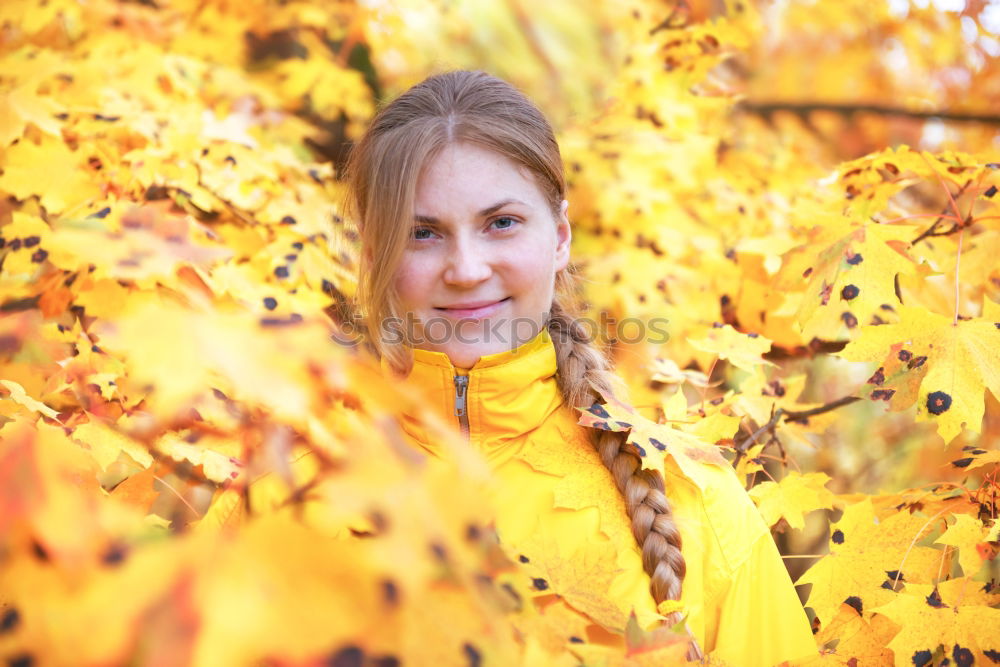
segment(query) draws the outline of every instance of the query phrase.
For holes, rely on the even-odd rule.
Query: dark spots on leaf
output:
[[[362,667],[365,655],[362,650],[356,646],[348,646],[341,649],[329,657],[326,661],[326,667]]]
[[[758,338],[759,336],[759,334],[755,332],[751,332],[746,335],[751,338]]]
[[[832,291],[833,285],[824,282],[821,288],[820,294],[821,304],[824,306],[828,304]]]
[[[993,185],[983,193],[986,198],[992,198],[998,191],[997,185]]]
[[[971,667],[974,663],[974,657],[972,652],[968,648],[962,647],[956,644],[953,649],[952,656],[955,664],[961,667]]]
[[[296,260],[298,256],[298,255],[294,253],[291,253],[284,256],[285,260],[291,262]]]
[[[995,664],[1000,664],[1000,651],[993,649],[983,650],[983,655]]]
[[[94,113],[93,116],[94,120],[108,122],[115,122],[120,120],[120,116],[116,116],[106,115],[98,113]]]
[[[717,322],[713,322],[712,328],[723,328],[724,324],[721,322],[715,321]]]
[[[953,466],[960,468],[964,468],[968,466],[974,460],[971,456],[966,458],[962,458],[951,462]]]
[[[224,162],[228,163],[232,165],[236,165],[237,163],[236,159],[231,154],[224,159]]]
[[[634,443],[640,457],[645,457],[646,455],[646,450],[638,444]]]
[[[480,667],[482,663],[482,656],[478,649],[477,649],[470,643],[466,642],[463,646],[463,652],[467,659],[469,667]]]
[[[666,449],[666,445],[657,439],[650,436],[649,441],[653,446],[655,448],[660,451],[664,451]]]
[[[872,391],[871,396],[871,400],[878,400],[889,401],[893,397],[895,393],[895,389],[880,389]]]
[[[269,310],[274,310],[277,306],[277,300],[273,297],[264,297],[263,302],[264,306]]]
[[[26,248],[30,248],[36,246],[40,241],[40,236],[28,236],[23,241],[23,246]]]
[[[44,249],[40,248],[31,255],[31,261],[35,263],[41,263],[45,261],[48,256],[48,252]]]
[[[836,544],[842,544],[845,538],[844,534],[841,530],[837,529],[832,533],[831,538],[832,542]]]
[[[891,579],[895,580],[897,579],[900,581],[905,581],[904,575],[898,570],[893,570],[889,571],[886,571],[886,576]]]
[[[284,225],[293,225],[297,224],[296,219],[290,215],[286,215],[282,217],[280,222]]]
[[[980,449],[976,448],[971,450],[973,455],[981,455],[987,453],[987,450]]]
[[[809,267],[803,272],[802,277],[804,278],[808,278],[811,274],[813,271],[813,267]]]
[[[399,597],[400,597],[398,585],[392,579],[384,579],[381,584],[382,597],[388,606],[396,606],[399,602]]]
[[[912,353],[907,350],[903,349],[898,352],[897,358],[903,362],[908,362],[912,357]]]
[[[304,244],[301,242],[295,242],[291,244],[294,249],[298,251],[302,251],[304,248]]]
[[[927,356],[921,355],[922,356],[913,357],[907,364],[908,369],[912,369],[921,367],[927,360]]]
[[[863,613],[863,606],[861,598],[857,596],[851,596],[844,600],[844,604],[848,605],[855,609],[859,615]]]
[[[720,396],[710,400],[709,403],[714,406],[720,405],[724,400],[724,396]]]
[[[950,408],[952,400],[949,394],[941,391],[936,391],[929,394],[927,398],[927,408],[930,413],[936,415],[942,414]]]
[[[478,525],[469,523],[466,528],[466,539],[471,542],[477,542],[481,537],[481,531]]]
[[[575,636],[570,636],[569,639],[570,643],[575,643],[579,644],[584,643],[583,639],[574,635]]]
[[[621,427],[627,428],[631,428],[633,424],[624,421],[616,420],[616,422],[615,423]]]
[[[169,195],[169,191],[165,186],[159,185],[152,185],[145,192],[144,197],[147,201],[168,199]],[[99,212],[89,217],[103,217],[110,213],[110,208],[106,208]]]
[[[937,608],[941,608],[946,606],[942,601],[939,592],[936,587],[931,594],[926,597],[927,604],[933,607]]]
[[[929,650],[922,650],[914,653],[911,660],[916,667],[922,667],[930,663],[932,658],[932,652]]]
[[[10,248],[12,251],[16,251],[20,249],[22,245],[22,240],[18,238],[14,238],[10,244]]]
[[[849,265],[853,265],[855,266],[859,264],[863,261],[863,256],[859,253],[849,253],[846,260]]]
[[[891,173],[894,176],[899,174],[899,170],[897,166],[892,163],[888,162],[884,164],[885,169]]]
[[[32,667],[36,664],[33,656],[26,653],[22,653],[9,658],[7,662],[8,667]]]
[[[611,430],[609,424],[605,421],[598,421],[593,424],[594,427],[603,430]]]
[[[46,549],[37,541],[32,541],[32,551],[35,557],[39,560],[43,562],[48,562],[50,559],[49,555]]]
[[[431,546],[431,550],[436,559],[442,562],[447,562],[447,553],[443,545],[434,542]]]
[[[20,614],[16,608],[7,608],[0,617],[0,635],[13,631],[20,623],[21,619]]]
[[[610,419],[610,414],[606,411],[602,405],[598,403],[594,403],[588,410],[593,415],[603,419]]]
[[[398,657],[391,656],[380,656],[373,659],[371,663],[372,667],[398,667],[402,664]]]
[[[520,611],[523,605],[523,601],[521,596],[510,582],[503,582],[500,587],[510,596],[516,606],[516,610]]]
[[[518,558],[521,563],[529,563],[530,559],[526,556],[522,554],[518,556]]]
[[[321,185],[324,183],[318,171],[314,168],[308,170],[309,175],[316,184]]]
[[[287,278],[289,275],[288,267],[284,266],[279,266],[274,269],[274,275],[279,278]]]
[[[850,311],[846,311],[842,313],[841,318],[844,323],[849,329],[853,329],[858,325],[858,321],[856,317]]]
[[[860,291],[858,287],[852,284],[848,284],[842,288],[841,295],[841,299],[849,301],[855,299],[859,294]]]
[[[884,367],[879,367],[876,371],[867,381],[867,383],[877,385],[875,386],[880,386],[885,382]]]
[[[536,590],[541,591],[548,590],[549,586],[546,580],[542,578],[538,577],[539,578],[532,578],[532,585]]]
[[[103,564],[113,567],[121,564],[126,558],[128,554],[127,548],[121,544],[112,544],[104,554],[102,555],[101,560]]]

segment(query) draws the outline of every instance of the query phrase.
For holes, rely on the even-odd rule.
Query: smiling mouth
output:
[[[447,316],[459,319],[480,319],[491,315],[498,310],[504,304],[510,300],[510,296],[498,301],[488,302],[472,302],[450,307],[435,307],[435,309]]]

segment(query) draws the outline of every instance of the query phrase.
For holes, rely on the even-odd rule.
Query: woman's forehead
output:
[[[418,179],[415,196],[416,214],[434,216],[434,211],[440,209],[458,208],[479,211],[503,201],[533,207],[546,205],[546,198],[531,170],[497,151],[467,143],[453,143],[445,147],[425,164]]]

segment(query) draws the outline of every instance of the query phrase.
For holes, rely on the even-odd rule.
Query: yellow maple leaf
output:
[[[45,404],[32,398],[21,385],[16,382],[10,380],[2,379],[0,383],[7,389],[10,394],[9,399],[18,404],[32,411],[43,415],[51,419],[58,420],[58,413],[54,410]]]
[[[964,575],[968,577],[976,574],[983,564],[984,560],[976,546],[986,541],[987,531],[982,522],[966,514],[954,514],[955,520],[941,536],[935,542],[956,547],[959,551],[958,559]]]
[[[914,545],[928,530],[930,523],[925,517],[907,514],[894,514],[881,521],[876,520],[871,501],[867,500],[847,507],[839,521],[831,525],[830,552],[815,564],[796,581],[796,585],[813,583],[807,603],[821,619],[832,619],[844,601],[863,612],[893,599],[893,580],[920,583],[930,582],[937,576],[945,553],[940,550]]]
[[[721,359],[727,360],[735,366],[751,372],[762,365],[775,365],[763,359],[762,355],[771,349],[771,341],[755,333],[742,333],[727,324],[720,327],[715,327],[708,330],[703,337],[695,339],[688,338],[688,342],[697,349],[715,354]]]
[[[88,446],[94,458],[103,470],[107,470],[108,466],[119,458],[123,452],[144,468],[148,468],[152,463],[153,459],[148,450],[140,443],[117,431],[100,419],[88,413],[90,421],[75,428],[72,437],[77,441]]]
[[[931,585],[908,584],[903,592],[895,594],[889,602],[873,610],[886,616],[900,626],[900,632],[886,645],[894,652],[896,665],[927,664],[938,649],[943,648],[944,653],[955,665],[991,664],[1000,659],[1000,635],[996,630],[1000,625],[1000,610],[987,606],[988,602],[975,594],[982,585],[965,577]]]
[[[36,195],[49,214],[55,214],[84,209],[92,203],[103,199],[98,180],[92,177],[83,157],[70,149],[62,139],[43,134],[39,142],[24,140],[6,149],[1,157],[3,173],[0,177],[0,189],[22,200]]]
[[[834,495],[824,486],[831,478],[824,473],[817,472],[804,474],[790,471],[778,482],[766,481],[755,486],[749,492],[768,525],[773,526],[783,517],[793,529],[804,529],[804,516],[815,509],[833,509]]]
[[[961,432],[963,426],[974,431],[980,431],[984,412],[984,389],[988,387],[995,397],[1000,397],[1000,306],[986,299],[984,303],[984,317],[960,320],[956,323],[951,318],[916,307],[900,306],[900,319],[898,323],[865,328],[858,339],[848,344],[838,355],[848,360],[881,362],[881,366],[869,380],[869,397],[875,400],[890,400],[898,389],[908,396],[916,395],[918,421],[933,421],[945,442],[949,442]],[[927,369],[919,384],[919,392],[907,391],[906,384],[916,382],[909,379],[925,365]]]
[[[612,431],[628,431],[627,442],[632,444],[640,458],[642,467],[662,471],[668,456],[675,463],[683,474],[697,483],[703,478],[698,468],[708,463],[731,471],[731,466],[716,445],[707,443],[696,435],[651,421],[634,412],[624,404],[614,399],[604,404],[595,404],[589,408],[577,408],[581,411],[580,425]]]

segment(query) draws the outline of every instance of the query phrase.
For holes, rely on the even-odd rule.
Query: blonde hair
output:
[[[454,142],[469,142],[502,155],[530,171],[556,214],[566,193],[561,156],[551,127],[540,111],[511,84],[483,72],[455,71],[430,77],[409,89],[379,112],[351,154],[347,169],[351,198],[349,206],[357,222],[364,252],[357,300],[367,323],[380,323],[399,316],[393,292],[393,277],[411,230],[416,184],[421,168],[443,148]],[[651,580],[651,593],[656,602],[679,599],[685,570],[680,537],[659,471],[642,468],[640,458],[623,433],[591,429],[591,441],[624,498],[634,537],[641,548],[643,565]],[[611,365],[604,353],[590,342],[587,331],[579,321],[578,279],[572,266],[557,273],[548,325],[557,354],[557,383],[569,407],[588,407],[614,393]],[[380,326],[369,338],[377,353],[403,374],[408,373],[413,361],[405,346],[387,344]]]

